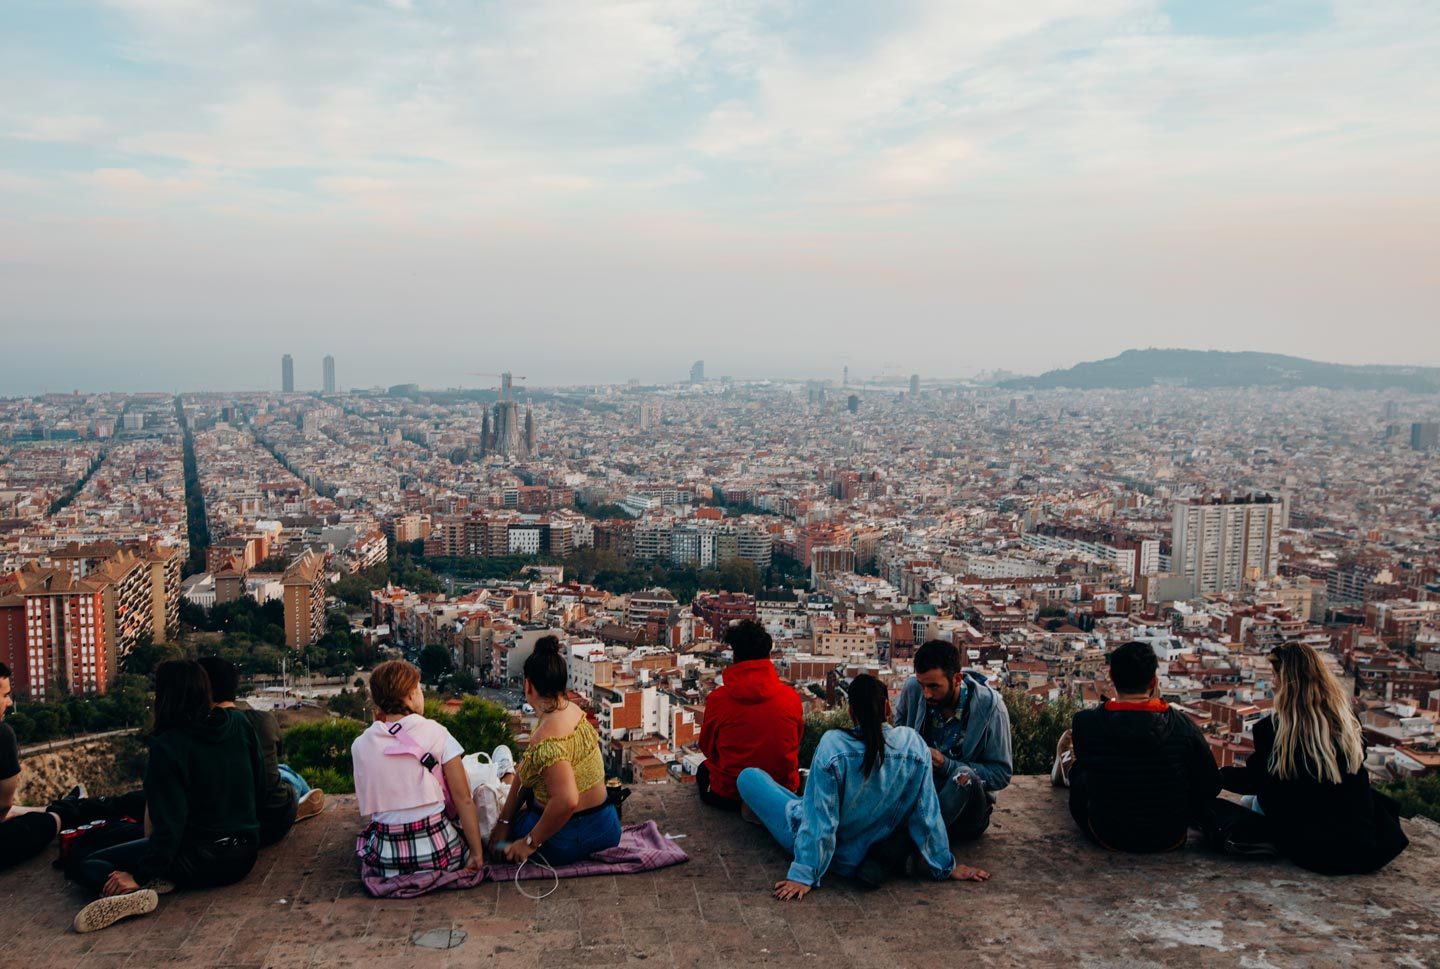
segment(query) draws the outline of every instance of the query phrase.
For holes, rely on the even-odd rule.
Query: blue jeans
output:
[[[551,866],[562,866],[587,858],[596,852],[617,846],[621,836],[621,827],[618,815],[613,805],[605,804],[597,808],[575,813],[562,828],[550,837],[540,848],[536,854]],[[539,822],[544,812],[537,806],[532,806],[521,813],[511,830],[511,839],[522,840]]]
[[[802,801],[801,796],[780,785],[766,772],[757,768],[746,768],[738,775],[736,785],[741,799],[761,821],[780,846],[790,855],[794,855],[794,830],[790,821],[791,805]]]
[[[303,798],[311,790],[310,786],[301,775],[286,764],[278,764],[278,770],[281,778],[295,790],[297,801]]]

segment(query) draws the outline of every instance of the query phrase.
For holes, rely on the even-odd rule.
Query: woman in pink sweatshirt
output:
[[[352,743],[353,770],[359,811],[371,821],[357,838],[356,851],[366,869],[384,878],[426,871],[480,870],[484,861],[477,816],[462,761],[463,748],[443,726],[423,716],[424,698],[418,669],[405,661],[388,661],[374,668],[369,685],[376,721]],[[447,790],[457,794],[450,808]]]

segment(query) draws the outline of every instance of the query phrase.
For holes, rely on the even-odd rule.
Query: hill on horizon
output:
[[[1426,393],[1440,392],[1440,368],[1391,365],[1349,365],[1314,361],[1288,355],[1248,351],[1212,351],[1150,348],[1128,350],[1108,359],[1081,363],[1069,368],[1053,370],[1036,377],[1019,377],[1000,382],[998,386],[1009,389],[1138,389],[1159,385],[1182,386],[1201,389],[1260,387],[1287,389],[1307,387],[1342,390],[1401,390]]]

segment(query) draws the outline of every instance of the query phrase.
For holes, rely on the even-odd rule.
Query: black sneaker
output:
[[[1273,843],[1265,842],[1238,842],[1234,840],[1226,840],[1224,847],[1225,853],[1243,856],[1258,857],[1278,857],[1280,853],[1278,849]]]
[[[83,783],[77,783],[63,799],[72,800],[76,800],[83,799],[88,797],[88,791],[86,787]]]

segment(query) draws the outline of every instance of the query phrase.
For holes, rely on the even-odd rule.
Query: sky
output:
[[[538,384],[683,379],[698,358],[711,376],[770,377],[966,376],[996,368],[1031,374],[1148,345],[1283,352],[1327,361],[1440,365],[1440,2],[1432,0],[778,0],[526,0],[510,4],[465,0],[5,0],[0,5],[0,397],[49,391],[278,389],[281,353],[295,356],[298,389],[319,389],[323,354],[334,354],[341,387],[416,382],[428,387],[494,385],[470,373],[511,369]]]

